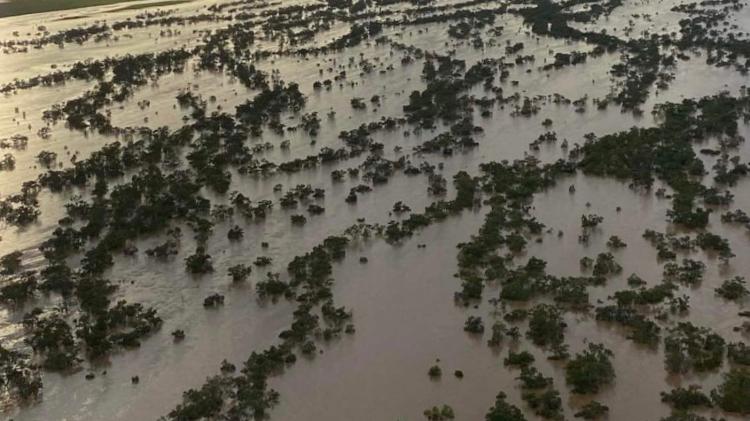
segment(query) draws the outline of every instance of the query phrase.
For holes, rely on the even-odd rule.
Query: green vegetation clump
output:
[[[15,251],[0,257],[0,275],[11,275],[16,273],[20,270],[21,266],[21,260],[23,253],[19,251]]]
[[[701,390],[700,386],[692,385],[687,388],[678,388],[674,389],[668,393],[664,392],[661,393],[662,401],[670,405],[675,409],[682,411],[694,408],[695,407],[712,407],[712,400],[705,394]]]
[[[627,245],[622,239],[621,240],[618,236],[614,235],[608,239],[607,244],[608,247],[614,249],[620,249],[628,246]]]
[[[664,276],[667,280],[676,282],[688,286],[697,286],[703,279],[703,275],[705,271],[705,263],[686,258],[682,260],[682,265],[678,265],[672,261],[664,265]]]
[[[733,369],[723,375],[723,383],[718,386],[711,394],[713,400],[716,405],[725,411],[737,413],[745,415],[750,414],[750,370],[746,369]]]
[[[42,382],[40,377],[38,368],[31,361],[28,355],[23,353],[6,349],[3,345],[0,345],[0,371],[3,380],[0,384],[0,389],[11,396],[17,396],[23,401],[30,401],[36,398],[40,394],[42,387]]]
[[[492,347],[497,347],[501,345],[506,334],[508,330],[507,326],[503,322],[499,321],[495,321],[491,328],[491,336],[487,343]]]
[[[290,296],[291,292],[289,284],[281,280],[279,274],[268,272],[266,279],[260,281],[256,283],[256,292],[260,298],[265,298],[269,297],[275,299],[281,296]]]
[[[215,293],[208,296],[204,299],[203,306],[206,308],[213,308],[224,305],[224,296],[220,294],[216,293]]]
[[[653,321],[641,314],[633,307],[617,305],[610,305],[596,308],[596,320],[605,322],[618,323],[628,328],[629,332],[627,338],[641,344],[652,346],[657,346],[660,339],[660,334],[661,328]]]
[[[573,393],[586,394],[595,393],[599,392],[601,388],[611,383],[615,377],[615,373],[614,368],[610,360],[613,355],[613,353],[602,345],[590,343],[587,349],[575,356],[566,366],[566,380],[572,387]]]
[[[508,312],[503,316],[504,320],[510,323],[519,322],[527,319],[528,315],[529,315],[529,311],[525,309],[515,309]]]
[[[483,273],[488,273],[503,280],[501,298],[509,300],[526,300],[543,291],[537,281],[544,277],[544,266],[536,263],[540,259],[530,260],[526,267],[520,268],[509,273],[499,264],[495,251],[503,247],[516,251],[525,248],[525,242],[516,241],[524,237],[518,234],[524,232],[533,235],[541,233],[543,225],[529,214],[525,204],[535,193],[553,185],[556,177],[571,173],[573,169],[568,163],[560,161],[553,164],[540,165],[531,158],[512,162],[493,162],[479,166],[482,172],[480,187],[483,192],[491,194],[497,199],[490,201],[492,208],[485,217],[484,225],[471,240],[458,246],[459,276],[462,281],[462,290],[456,295],[460,301],[467,302],[481,297],[484,284]]]
[[[220,377],[212,377],[199,390],[191,389],[183,393],[183,403],[179,405],[169,413],[169,418],[176,419],[194,420],[215,417],[220,413],[224,400],[224,385],[228,380]],[[273,397],[265,396],[265,400],[273,400]]]
[[[520,380],[522,389],[534,390],[542,389],[552,385],[552,378],[543,376],[534,366],[523,366],[521,369],[521,374],[515,379]]]
[[[727,348],[727,357],[729,361],[735,364],[747,366],[750,366],[750,347],[743,342],[738,342],[734,343],[730,343]]]
[[[597,257],[593,267],[593,275],[596,277],[605,277],[614,275],[619,274],[622,270],[622,266],[614,260],[614,256],[610,253],[600,253]]]
[[[592,401],[581,407],[582,408],[573,415],[578,418],[582,418],[586,420],[596,420],[601,419],[607,415],[609,411],[608,406],[604,405],[597,401]]]
[[[696,245],[704,251],[710,251],[715,253],[720,257],[724,259],[728,259],[735,256],[730,247],[728,240],[717,235],[707,232],[702,232],[697,235],[696,240]]]
[[[230,229],[227,234],[228,239],[234,241],[238,241],[242,239],[244,235],[244,229],[243,231],[241,227],[235,225],[235,226]]]
[[[641,277],[634,273],[633,273],[627,278],[627,282],[629,286],[634,287],[640,287],[646,284],[646,280],[645,282]]]
[[[523,368],[528,367],[535,361],[533,355],[526,351],[522,351],[517,353],[509,350],[508,355],[504,360],[504,365],[507,366],[518,367]]]
[[[441,369],[438,365],[434,365],[429,368],[428,372],[428,376],[431,378],[437,378],[441,377],[442,373]]]
[[[428,421],[446,421],[455,419],[455,412],[450,406],[446,405],[442,405],[442,407],[435,406],[429,409],[425,410],[423,414]]]
[[[604,218],[598,215],[594,214],[590,214],[586,215],[581,215],[581,224],[582,228],[587,229],[597,228],[596,227],[603,222]]]
[[[745,285],[746,283],[743,277],[738,276],[731,279],[723,281],[722,285],[715,289],[716,294],[727,300],[740,300],[749,295],[750,292]]]
[[[684,373],[691,370],[700,371],[714,370],[720,367],[723,361],[725,349],[725,342],[722,337],[707,328],[695,326],[689,322],[681,322],[676,326],[671,328],[664,340],[665,364],[668,371],[672,373]]]
[[[26,271],[12,278],[7,279],[5,284],[0,289],[0,302],[4,303],[21,304],[34,297],[34,293],[38,286],[36,273],[32,271]]]
[[[535,414],[545,419],[559,420],[563,420],[562,405],[562,399],[561,399],[558,391],[554,389],[548,389],[540,393],[537,393],[530,391],[525,392],[522,397],[527,403],[531,409],[533,409]]]
[[[666,214],[672,222],[691,229],[706,228],[710,211],[695,204],[707,189],[691,176],[704,174],[703,162],[693,152],[691,142],[713,135],[730,134],[736,133],[736,122],[730,122],[748,106],[746,98],[738,99],[722,94],[697,100],[685,100],[680,104],[671,103],[658,105],[653,112],[660,118],[660,125],[652,128],[634,128],[630,130],[592,139],[573,155],[580,158],[579,167],[586,173],[632,180],[638,186],[651,186],[657,177],[666,182],[674,191],[671,208]],[[719,123],[725,119],[729,121],[726,126]],[[722,112],[712,113],[720,108]],[[712,110],[707,115],[705,110]]]
[[[626,307],[634,305],[653,305],[661,303],[666,300],[674,297],[674,291],[678,289],[677,285],[671,282],[663,282],[649,288],[642,287],[635,290],[623,290],[615,292],[613,296],[619,307]]]
[[[75,340],[74,331],[59,312],[45,314],[39,309],[31,312],[24,319],[24,326],[29,332],[29,336],[24,340],[38,355],[43,356],[42,366],[53,371],[64,371],[74,368],[79,362],[76,356],[78,345]]]
[[[485,421],[526,421],[526,419],[519,408],[506,402],[506,393],[500,392],[497,396],[494,404],[485,416]]]
[[[485,328],[481,317],[475,316],[469,316],[465,323],[464,327],[464,331],[475,334],[482,334]]]
[[[204,247],[198,247],[195,253],[185,259],[186,269],[187,267],[188,272],[195,274],[203,274],[213,272],[213,267],[212,260],[211,256],[206,253]]]
[[[233,265],[233,266],[229,267],[227,273],[231,277],[233,282],[241,282],[246,280],[252,272],[252,267],[248,265],[243,264]]]
[[[550,305],[544,304],[540,304],[532,309],[529,319],[529,329],[526,336],[535,344],[539,346],[553,346],[561,344],[564,339],[564,330],[566,325],[562,318],[561,312],[556,308]]]
[[[304,225],[307,221],[306,217],[304,215],[298,214],[294,214],[296,215],[291,215],[290,220],[291,218],[291,223],[294,225]]]

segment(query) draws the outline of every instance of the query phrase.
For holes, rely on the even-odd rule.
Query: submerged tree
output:
[[[566,366],[566,380],[572,387],[574,393],[586,394],[599,392],[602,387],[611,383],[615,377],[615,373],[614,368],[610,360],[613,355],[612,351],[606,348],[601,344],[596,344],[590,343],[587,349],[575,356]]]

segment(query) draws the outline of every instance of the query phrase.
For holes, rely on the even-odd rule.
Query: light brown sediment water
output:
[[[97,377],[86,381],[83,371],[63,375],[44,372],[42,400],[26,406],[6,405],[7,415],[15,420],[155,420],[179,404],[183,391],[200,386],[225,359],[239,366],[252,351],[266,349],[291,322],[294,304],[282,299],[276,304],[259,301],[253,286],[268,271],[285,271],[287,262],[361,219],[387,224],[393,203],[402,201],[418,212],[433,202],[425,177],[399,174],[360,197],[355,206],[343,201],[350,189],[363,180],[331,181],[330,171],[358,166],[365,156],[267,179],[233,174],[232,187],[255,200],[278,199],[277,182],[287,189],[300,183],[325,188],[324,215],[310,217],[303,227],[290,226],[289,215],[303,211],[275,208],[263,224],[236,219],[218,223],[207,247],[217,271],[199,278],[185,274],[184,259],[196,245],[186,234],[179,255],[160,263],[140,253],[133,257],[119,255],[106,277],[122,283],[112,300],[123,298],[157,308],[165,324],[138,349],[114,353],[109,361],[91,367]],[[458,290],[456,244],[468,240],[481,226],[487,207],[479,207],[427,228],[397,247],[376,239],[352,243],[346,259],[334,267],[336,302],[353,310],[356,332],[321,346],[322,354],[300,360],[286,372],[271,379],[271,386],[282,394],[280,403],[270,415],[277,420],[417,420],[432,405],[450,404],[460,420],[481,420],[501,389],[509,395],[509,401],[526,410],[517,381],[518,371],[502,366],[508,349],[525,349],[535,354],[538,368],[553,380],[563,400],[567,420],[588,397],[575,397],[565,385],[564,367],[525,340],[494,350],[487,346],[488,334],[477,338],[462,331],[467,316],[475,314],[492,321],[492,307],[486,299],[497,297],[498,286],[489,286],[478,308],[456,306],[453,295]],[[374,140],[385,144],[383,156],[392,159],[408,154],[413,162],[443,163],[442,173],[448,180],[461,169],[477,176],[479,163],[535,156],[547,163],[566,156],[561,140],[581,143],[586,133],[606,134],[655,123],[649,111],[655,104],[709,95],[725,90],[736,95],[747,78],[732,69],[711,67],[696,54],[678,66],[669,89],[650,95],[641,117],[614,107],[599,111],[591,101],[609,93],[609,70],[618,56],[610,53],[564,69],[539,72],[542,58],[553,60],[554,52],[589,51],[591,46],[532,35],[517,16],[500,15],[494,24],[505,28],[495,45],[479,50],[461,44],[454,53],[469,65],[481,59],[503,55],[508,40],[525,42],[524,54],[535,54],[536,62],[510,69],[518,85],[503,84],[505,95],[548,96],[558,93],[572,100],[587,97],[585,114],[546,99],[537,114],[528,118],[511,117],[510,106],[494,108],[490,119],[475,115],[475,123],[484,129],[477,148],[450,156],[414,156],[412,148],[444,131],[444,126],[403,136],[404,127],[374,134]],[[580,258],[607,251],[606,240],[616,234],[629,246],[614,253],[624,272],[590,291],[592,305],[627,286],[626,277],[635,272],[651,285],[661,282],[663,266],[652,246],[642,238],[644,230],[671,231],[664,217],[671,201],[629,188],[626,182],[576,175],[535,196],[532,214],[554,231],[531,243],[518,261],[534,256],[547,260],[549,274],[580,275]],[[262,71],[278,70],[279,79],[297,82],[308,100],[304,112],[317,111],[323,120],[315,143],[301,130],[280,136],[268,130],[249,145],[270,142],[277,146],[263,156],[276,163],[313,154],[325,146],[340,147],[339,133],[386,116],[401,117],[411,91],[424,88],[421,60],[402,66],[400,50],[369,41],[353,49],[307,58],[285,56],[255,63]],[[671,413],[658,394],[673,387],[701,383],[706,391],[720,383],[722,370],[701,375],[667,376],[662,348],[646,349],[626,339],[622,329],[597,322],[591,313],[566,313],[566,340],[572,353],[582,350],[587,342],[601,342],[615,352],[616,381],[595,398],[610,407],[610,421],[656,420]],[[84,158],[115,138],[92,133],[84,135],[57,124],[46,141],[36,136],[43,110],[92,88],[90,82],[74,81],[55,87],[40,87],[0,97],[0,138],[18,134],[29,136],[28,148],[12,152],[17,161],[14,172],[0,172],[0,198],[18,191],[21,183],[42,173],[34,157],[43,150],[56,152],[66,167],[72,153]],[[113,126],[181,127],[186,111],[174,106],[181,88],[217,98],[207,108],[229,111],[257,94],[223,73],[197,72],[190,65],[184,74],[167,75],[135,92],[131,99],[111,107]],[[0,55],[0,84],[48,72],[52,63],[61,69],[81,59],[160,51],[200,43],[196,30],[217,29],[226,23],[216,22],[177,27],[174,36],[159,36],[159,27],[129,30],[116,40],[46,47],[23,54]],[[729,240],[737,256],[727,266],[699,252],[690,256],[708,263],[702,286],[678,290],[690,297],[691,310],[685,319],[713,329],[728,341],[742,340],[737,313],[748,305],[723,302],[714,295],[714,288],[729,277],[750,275],[748,231],[719,222],[720,211],[712,213],[710,230]],[[42,214],[38,222],[24,228],[0,228],[0,256],[21,249],[27,269],[41,269],[44,260],[37,248],[65,214],[64,204],[82,191],[72,190],[60,194],[40,193]],[[56,13],[0,19],[0,39],[10,39],[12,31],[32,32],[41,23],[51,32],[104,19],[114,21],[139,11],[104,12],[86,9],[85,17],[63,22]],[[387,28],[383,34],[409,45],[442,52],[454,49],[442,23],[403,28]],[[622,27],[635,11],[660,14],[653,22],[636,24],[671,31],[676,19],[663,1],[626,4],[610,17],[607,25]],[[19,308],[0,307],[0,341],[23,348],[21,318],[34,304],[56,302],[56,297],[40,297],[38,302]],[[256,269],[246,285],[232,286],[225,269],[263,255],[273,257],[272,267]],[[313,82],[334,75],[317,71],[343,64],[354,86],[335,84],[331,91],[314,91]],[[605,220],[586,246],[577,241],[583,213],[601,214]],[[559,142],[531,152],[528,144],[547,130],[540,123],[550,117]],[[750,183],[745,179],[732,189],[736,199],[730,209],[750,209]],[[172,6],[178,15],[196,14],[216,1],[199,0]],[[382,96],[382,106],[359,111],[351,109],[350,98]],[[204,310],[203,299],[214,291],[227,296],[223,308]],[[237,222],[243,226],[246,238],[239,244],[230,242],[224,233]],[[342,25],[315,37],[319,45],[348,30]],[[439,359],[443,372],[441,380],[429,380],[426,370]],[[140,239],[140,251],[162,243],[163,237]],[[360,57],[377,64],[374,72],[360,74]],[[185,328],[187,339],[176,344],[168,332]],[[717,410],[700,412],[707,416],[743,419]],[[750,158],[750,145],[744,143],[737,152],[744,162]],[[290,125],[299,123],[300,115],[283,114],[282,119]],[[215,203],[228,203],[228,197],[204,192]],[[275,41],[259,39],[257,49],[275,47]],[[471,92],[479,97],[489,94],[478,85]],[[289,151],[277,147],[285,139],[292,141]],[[750,27],[746,10],[738,24]],[[739,130],[747,138],[750,128],[742,122]],[[716,158],[702,156],[709,169]],[[463,370],[465,378],[454,378],[453,370]],[[145,99],[151,104],[143,110],[137,104]],[[449,182],[447,197],[454,196]]]

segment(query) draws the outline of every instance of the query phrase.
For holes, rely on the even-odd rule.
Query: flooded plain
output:
[[[176,218],[167,225],[183,230],[177,253],[158,260],[144,252],[165,242],[166,229],[132,238],[136,253],[112,252],[112,264],[99,274],[119,287],[108,296],[111,304],[123,300],[155,309],[162,321],[157,330],[140,339],[139,347],[116,347],[104,357],[87,358],[85,340],[74,337],[81,362],[64,370],[39,369],[42,387],[35,399],[19,399],[3,380],[3,417],[16,420],[91,420],[200,419],[170,414],[188,389],[198,389],[228,361],[240,369],[250,355],[280,343],[279,335],[295,322],[299,301],[293,298],[261,299],[257,287],[272,272],[288,282],[287,264],[358,223],[381,224],[408,219],[393,210],[399,201],[418,214],[437,201],[457,197],[454,174],[482,175],[481,163],[526,160],[538,166],[576,159],[570,153],[592,133],[598,136],[660,125],[660,117],[650,112],[659,104],[718,95],[743,96],[747,75],[734,67],[709,64],[705,48],[684,48],[667,87],[650,84],[636,112],[613,102],[601,108],[598,102],[619,88],[611,69],[630,46],[593,53],[594,41],[537,33],[513,8],[553,2],[363,2],[372,16],[361,18],[344,7],[332,16],[278,11],[281,30],[267,24],[275,11],[311,3],[197,0],[172,5],[134,8],[118,5],[0,18],[0,40],[40,39],[71,28],[173,17],[229,16],[233,19],[176,20],[119,30],[106,37],[22,47],[5,45],[0,56],[0,86],[70,68],[74,63],[179,49],[198,51],[210,34],[247,21],[256,33],[244,59],[271,80],[297,84],[306,101],[300,110],[282,109],[277,121],[299,129],[274,131],[263,121],[263,134],[242,139],[257,160],[279,164],[347,146],[339,134],[386,118],[401,119],[414,91],[430,89],[423,63],[444,57],[465,61],[466,69],[483,60],[502,58],[513,65],[490,64],[508,74],[491,74],[489,82],[465,87],[464,95],[499,99],[488,106],[471,106],[461,115],[471,121],[474,147],[427,153],[414,149],[453,127],[456,121],[436,118],[432,127],[411,120],[372,130],[367,135],[383,146],[292,171],[250,172],[228,164],[231,184],[223,193],[203,184],[199,194],[216,205],[234,206],[234,194],[274,203],[265,218],[245,218],[238,210],[230,217],[213,219],[212,234],[205,240],[195,239],[189,222]],[[533,257],[546,261],[546,273],[558,277],[587,276],[580,259],[610,251],[623,270],[587,287],[589,307],[562,310],[565,343],[571,358],[596,342],[611,350],[615,378],[595,393],[575,394],[566,381],[566,361],[549,359],[550,351],[527,339],[528,320],[509,323],[519,328],[521,338],[490,347],[491,325],[513,309],[531,309],[540,303],[556,303],[547,293],[524,302],[501,302],[502,281],[485,279],[481,298],[465,306],[455,295],[462,287],[458,245],[478,236],[498,191],[477,189],[474,205],[437,220],[396,242],[378,236],[350,238],[344,259],[333,261],[330,291],[336,304],[350,310],[355,331],[326,341],[314,332],[315,352],[296,352],[296,362],[269,376],[268,385],[280,395],[268,412],[271,420],[419,420],[433,406],[450,405],[457,420],[482,420],[500,392],[529,419],[572,419],[592,399],[608,406],[608,420],[660,420],[678,412],[662,401],[660,393],[698,383],[706,394],[721,385],[726,371],[748,369],[727,359],[716,369],[671,373],[666,370],[663,337],[680,321],[708,327],[728,343],[749,342],[750,329],[738,314],[748,310],[747,298],[727,302],[714,292],[726,279],[750,275],[748,228],[722,221],[722,213],[750,209],[750,181],[742,178],[726,187],[734,196],[732,203],[714,207],[706,225],[694,230],[669,221],[674,187],[657,172],[651,188],[632,187],[632,180],[591,174],[577,168],[529,196],[528,215],[546,226],[541,232],[522,232],[527,241],[522,251],[495,250],[519,267]],[[44,112],[99,86],[99,81],[72,78],[63,82],[6,91],[0,99],[0,139],[21,135],[29,139],[22,147],[0,150],[14,156],[13,170],[0,170],[0,200],[19,192],[23,183],[50,171],[37,158],[43,150],[57,154],[53,169],[66,170],[110,144],[138,139],[137,132],[79,129],[43,118]],[[228,112],[263,93],[263,88],[246,85],[226,67],[200,68],[196,52],[181,71],[152,75],[123,100],[108,99],[99,109],[115,128],[179,129],[196,121],[192,108],[179,105],[177,95],[187,91],[204,101],[205,114]],[[663,283],[665,262],[643,234],[647,230],[686,236],[708,231],[726,240],[736,256],[726,261],[700,248],[677,252],[676,263],[685,257],[706,263],[700,284],[676,286],[675,297],[687,296],[690,311],[669,313],[667,301],[640,309],[662,327],[657,347],[634,343],[623,326],[596,320],[595,308],[611,303],[615,292],[632,289],[627,278],[635,272],[649,288]],[[40,249],[70,211],[64,205],[79,200],[96,201],[93,180],[57,190],[39,188],[37,219],[24,225],[5,223],[0,230],[0,257],[20,250],[22,269],[40,272],[51,263]],[[620,34],[627,25],[629,39],[679,32],[682,13],[669,10],[681,1],[640,1],[621,3],[606,16],[569,24],[573,29]],[[21,300],[5,300],[0,308],[1,347],[27,354],[32,364],[42,364],[44,353],[31,348],[25,318],[32,309],[64,307],[66,320],[74,329],[83,312],[76,297],[40,290]],[[542,417],[524,398],[517,369],[503,364],[509,352],[529,351],[562,400],[559,410]],[[301,54],[295,50],[325,46],[349,33],[351,24],[387,19],[382,31],[350,46]],[[392,162],[428,163],[435,169],[415,174],[396,169],[381,183],[365,176],[372,156]],[[745,163],[750,157],[748,142],[724,150],[722,134],[698,139],[691,148],[721,150]],[[189,274],[184,260],[201,246],[212,258],[213,272]],[[302,197],[295,208],[279,205],[285,194],[301,184],[325,190],[324,197]],[[232,282],[226,271],[237,264],[250,264],[261,256],[271,257],[270,265],[257,265],[245,282]],[[740,420],[750,415],[713,405],[690,408],[698,416]],[[545,69],[559,53],[588,52],[585,62]],[[483,45],[449,35],[449,27],[465,20]],[[190,146],[175,153],[178,164],[159,162],[161,170],[191,169]],[[698,181],[711,188],[716,154],[697,154],[707,172]],[[139,162],[119,176],[108,177],[109,189],[128,184],[144,163]],[[582,242],[581,216],[597,214],[604,219]],[[468,316],[481,316],[486,327],[483,335],[464,331]],[[409,19],[451,12],[453,7],[468,14],[415,24]],[[301,128],[305,117],[314,111],[320,119],[315,135]],[[244,419],[221,412],[238,399],[224,395],[223,409],[205,418]],[[488,9],[493,23],[482,26],[467,13]],[[536,110],[527,116],[516,112],[524,97],[533,99]],[[739,1],[734,22],[742,31],[750,28]],[[435,194],[431,173],[448,179],[443,194]],[[557,139],[534,148],[529,144],[552,130]],[[82,267],[80,251],[64,258],[72,270]],[[212,294],[221,294],[224,304],[210,309],[203,301]],[[333,179],[332,171],[360,168],[359,174]],[[230,240],[226,233],[236,225],[243,229],[242,241]],[[363,184],[372,188],[348,202],[352,189]],[[615,235],[628,247],[612,249],[606,242]],[[748,137],[750,127],[739,117],[738,136]],[[322,215],[305,211],[311,203],[326,208]],[[427,375],[435,363],[443,369],[438,379]],[[305,224],[290,223],[291,216],[305,213]],[[171,332],[184,329],[185,338],[176,342]],[[3,286],[16,282],[16,277],[1,275]],[[352,98],[363,98],[365,107],[353,107]],[[325,79],[333,80],[329,88],[314,85]],[[304,27],[315,33],[309,37],[298,35]],[[98,242],[90,238],[84,251]]]

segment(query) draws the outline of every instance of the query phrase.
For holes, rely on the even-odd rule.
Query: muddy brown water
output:
[[[484,302],[477,309],[455,306],[456,243],[469,239],[481,225],[485,209],[479,208],[435,225],[395,248],[377,240],[354,243],[334,272],[336,301],[354,311],[355,334],[322,346],[323,353],[300,362],[270,382],[282,395],[271,417],[280,420],[421,420],[423,410],[434,405],[451,404],[460,420],[481,420],[499,391],[505,391],[513,403],[526,410],[515,378],[519,372],[503,367],[502,360],[510,347],[531,351],[544,375],[552,376],[564,402],[566,419],[588,398],[573,397],[565,386],[563,366],[547,361],[542,352],[525,341],[493,351],[483,338],[468,335],[461,329],[468,314],[493,319],[486,299],[497,296],[497,287],[486,289]],[[363,157],[303,172],[260,179],[233,174],[233,187],[255,199],[279,199],[272,187],[279,182],[288,187],[303,183],[326,189],[325,214],[311,217],[303,228],[290,226],[289,215],[299,211],[275,209],[264,224],[229,221],[217,224],[207,250],[214,256],[215,274],[198,277],[185,275],[183,258],[194,246],[186,234],[180,255],[163,264],[145,256],[119,257],[107,277],[125,281],[115,296],[157,307],[165,326],[138,349],[112,355],[110,363],[94,367],[96,379],[84,380],[85,371],[63,375],[45,372],[43,398],[33,405],[5,408],[14,420],[134,420],[159,418],[177,404],[184,389],[200,386],[206,377],[215,374],[223,358],[240,365],[250,353],[276,343],[278,333],[290,323],[293,305],[282,300],[275,304],[258,302],[253,284],[266,270],[255,270],[248,285],[233,287],[225,273],[227,267],[265,254],[275,260],[270,270],[283,271],[288,261],[363,217],[369,222],[387,222],[392,204],[400,199],[417,211],[432,202],[425,177],[396,176],[351,206],[342,200],[359,179],[333,185],[329,171],[358,165]],[[590,100],[610,91],[608,70],[618,57],[605,55],[577,66],[549,72],[537,71],[543,58],[553,59],[549,51],[588,51],[591,46],[529,36],[516,17],[500,16],[496,24],[506,27],[494,46],[481,50],[456,45],[456,56],[470,64],[483,58],[503,55],[506,40],[522,41],[538,61],[511,71],[519,86],[503,85],[506,94],[537,95],[561,94],[573,100],[589,95],[587,113],[548,102],[531,118],[511,118],[510,107],[495,108],[490,119],[474,118],[485,130],[476,149],[447,158],[439,156],[411,157],[413,161],[443,162],[446,179],[462,169],[476,175],[479,163],[534,155],[547,162],[566,155],[557,144],[531,152],[527,144],[546,131],[540,121],[550,118],[560,141],[581,142],[585,133],[603,134],[654,123],[649,112],[637,118],[614,107],[598,112]],[[621,182],[578,175],[535,197],[533,214],[555,231],[530,246],[518,262],[534,255],[548,261],[548,272],[558,275],[580,275],[579,258],[605,251],[609,235],[619,235],[629,246],[613,254],[624,268],[622,275],[590,290],[592,304],[625,287],[625,277],[634,272],[653,285],[661,280],[662,264],[642,235],[645,229],[670,230],[664,219],[669,200],[656,198],[652,192],[635,192]],[[290,151],[270,150],[265,156],[274,163],[310,154],[325,146],[340,147],[337,133],[384,116],[399,117],[411,91],[423,87],[420,61],[402,67],[400,51],[371,43],[347,51],[304,60],[291,57],[257,63],[262,70],[278,69],[281,80],[298,82],[309,100],[304,112],[317,111],[324,120],[315,145],[301,131],[280,137],[267,131],[257,142],[291,140]],[[661,350],[646,349],[626,340],[623,331],[596,322],[591,315],[566,313],[566,341],[574,353],[593,340],[615,351],[616,382],[595,398],[610,407],[610,420],[656,420],[670,412],[660,401],[659,392],[697,382],[709,389],[719,382],[721,372],[677,377],[666,374]],[[36,137],[42,110],[90,88],[86,82],[71,82],[56,88],[37,88],[0,98],[0,138],[20,133],[31,137],[26,151],[11,151],[18,160],[14,172],[0,172],[0,194],[7,195],[40,172],[33,159],[42,150],[55,151],[67,165],[68,152],[84,157],[115,139],[95,134],[86,136],[57,125],[48,141]],[[230,110],[255,94],[225,75],[191,71],[164,77],[112,111],[114,124],[180,127],[184,111],[174,107],[177,90],[189,88],[218,100],[208,108]],[[45,72],[53,62],[61,68],[80,59],[168,49],[198,42],[191,30],[215,28],[217,23],[184,27],[177,36],[158,38],[158,29],[135,30],[109,43],[51,46],[25,54],[0,55],[0,83]],[[737,256],[727,267],[699,252],[690,257],[707,261],[708,269],[702,287],[679,290],[690,297],[689,321],[714,329],[729,341],[743,339],[731,329],[738,324],[737,314],[746,304],[724,303],[712,291],[725,278],[750,275],[750,261],[746,259],[749,237],[744,230],[720,223],[718,211],[711,216],[711,231],[728,238]],[[736,94],[746,79],[732,70],[709,67],[696,55],[692,61],[680,63],[670,89],[651,95],[644,111],[657,103],[707,95],[726,90]],[[61,194],[40,194],[43,213],[38,223],[22,229],[1,229],[0,256],[17,249],[24,251],[27,268],[39,268],[44,261],[35,247],[50,234],[70,197],[84,192],[72,191]],[[52,31],[102,18],[103,9],[87,9],[85,18],[59,22],[59,13],[0,19],[0,39],[17,30],[24,34],[43,22]],[[333,74],[318,75],[319,69],[360,60],[360,56],[394,70],[360,76],[357,66],[345,67],[356,86],[335,87],[329,92],[312,91],[312,83]],[[441,24],[385,30],[392,39],[429,50],[454,49]],[[405,138],[400,129],[375,135],[385,145],[385,157],[396,158],[442,130],[426,131]],[[0,336],[4,344],[22,346],[20,321],[27,308],[0,310]],[[581,213],[602,214],[604,222],[586,247],[577,242]],[[618,9],[608,23],[621,27],[635,10],[667,11],[666,2],[644,2]],[[378,110],[353,111],[348,102],[353,97],[369,98],[376,93],[384,98]],[[750,182],[742,181],[733,189],[736,209],[750,209]],[[215,291],[226,295],[226,306],[217,310],[204,310],[202,299]],[[235,222],[245,227],[245,240],[240,244],[229,243],[224,234]],[[191,14],[214,2],[199,1],[175,7],[180,14]],[[427,370],[438,358],[444,374],[439,381],[429,380]],[[675,17],[662,13],[647,27],[668,27]],[[186,329],[187,339],[176,345],[168,333],[177,328]],[[142,251],[161,242],[160,238],[147,238],[137,244]],[[743,143],[739,154],[745,161],[750,155],[749,145]],[[335,28],[316,42],[333,38],[342,28]],[[125,11],[105,15],[109,21],[128,15]],[[147,98],[152,104],[142,111],[136,103]],[[463,379],[453,378],[457,368],[466,373]],[[227,199],[206,193],[217,204]],[[329,110],[337,111],[333,121],[325,117]],[[130,384],[133,374],[141,377],[138,385]],[[260,241],[269,241],[270,249],[261,249]],[[370,262],[361,265],[358,256],[366,256]],[[286,115],[292,125],[300,116]],[[259,48],[273,46],[260,40]],[[740,127],[746,137],[750,128]],[[484,95],[480,86],[473,93]]]

